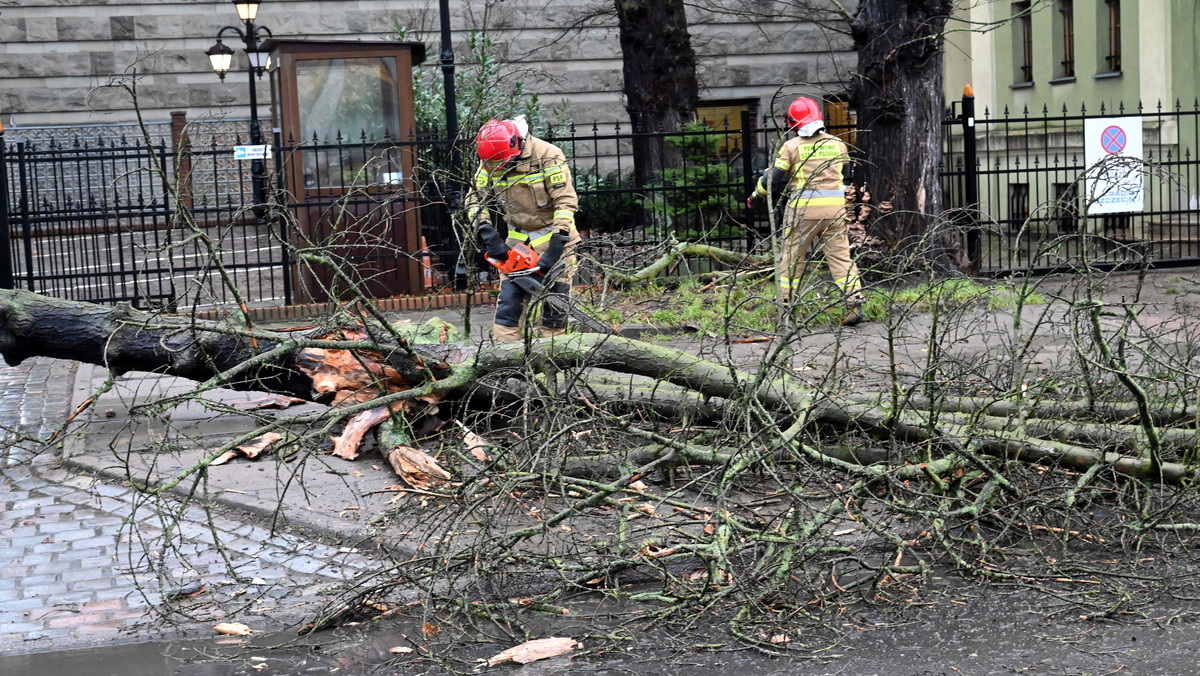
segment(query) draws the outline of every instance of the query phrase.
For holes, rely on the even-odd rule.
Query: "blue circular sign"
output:
[[[1127,143],[1127,138],[1123,129],[1116,125],[1107,127],[1102,133],[1100,139],[1101,145],[1105,152],[1109,154],[1116,154],[1122,151],[1125,147]]]

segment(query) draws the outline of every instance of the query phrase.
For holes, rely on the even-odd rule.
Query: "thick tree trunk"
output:
[[[859,55],[858,71],[851,94],[858,116],[857,155],[857,182],[866,184],[877,201],[890,202],[894,210],[878,223],[885,235],[905,248],[924,247],[938,267],[953,268],[946,250],[953,245],[945,241],[928,242],[926,236],[943,207],[938,165],[941,154],[943,103],[943,30],[954,3],[950,0],[863,0],[851,29]]]
[[[116,376],[134,370],[168,374],[202,382],[220,377],[219,386],[239,390],[268,391],[321,402],[337,391],[317,384],[343,365],[333,366],[335,349],[361,348],[366,360],[351,359],[350,363],[372,372],[355,376],[361,385],[380,375],[396,389],[409,388],[444,375],[449,369],[438,360],[420,358],[409,346],[382,328],[364,341],[361,330],[353,334],[301,332],[277,333],[177,316],[152,314],[124,306],[107,306],[53,298],[19,290],[0,290],[0,357],[13,366],[34,355],[73,360],[104,366]]]
[[[635,131],[656,132],[673,132],[693,116],[698,98],[695,54],[691,45],[684,3],[680,0],[615,0],[622,53],[626,107]],[[639,186],[653,182],[662,168],[670,165],[670,149],[662,138],[639,134],[634,140],[635,175]]]

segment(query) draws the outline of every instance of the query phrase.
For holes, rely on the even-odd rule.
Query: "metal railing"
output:
[[[1197,143],[1200,138],[1200,104],[1159,106],[1151,110],[1125,108],[1070,111],[1065,107],[1053,115],[1046,107],[1036,114],[1024,109],[1018,116],[1006,109],[998,117],[985,110],[976,117],[970,97],[952,107],[943,123],[945,144],[942,176],[950,212],[967,226],[966,249],[978,272],[991,275],[1035,274],[1088,267],[1112,268],[1147,263],[1162,267],[1200,264],[1200,166]],[[1136,161],[1145,203],[1140,212],[1096,213],[1096,169],[1088,164],[1086,144],[1097,140],[1085,137],[1086,121],[1112,118],[1117,125],[1142,132],[1143,156]]]
[[[0,282],[67,298],[171,308],[230,304],[284,305],[313,298],[313,284],[333,284],[318,273],[328,261],[349,263],[350,279],[368,284],[372,294],[424,294],[463,284],[464,236],[453,223],[453,211],[475,168],[469,159],[455,171],[448,141],[433,132],[404,139],[275,140],[268,216],[253,208],[248,167],[232,159],[237,133],[176,124],[170,136],[98,136],[93,140],[0,141],[7,228],[0,240]],[[943,179],[949,215],[967,225],[967,248],[980,273],[992,275],[1129,264],[1148,255],[1157,266],[1200,263],[1196,141],[1200,134],[1200,106],[1051,114],[969,115],[965,98],[944,119]],[[554,128],[539,135],[566,152],[580,201],[577,223],[585,238],[581,252],[593,262],[631,267],[657,256],[663,243],[672,239],[704,241],[744,252],[759,246],[761,225],[742,205],[761,169],[768,165],[782,134],[745,116],[718,128],[691,127],[680,132],[644,132],[613,124]],[[1137,213],[1090,215],[1086,203],[1083,125],[1089,118],[1115,116],[1140,124],[1144,139],[1145,209]],[[313,191],[297,196],[284,179],[288,172],[310,172]],[[634,147],[662,162],[640,174],[632,159]]]

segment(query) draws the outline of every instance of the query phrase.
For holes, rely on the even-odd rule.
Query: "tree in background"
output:
[[[696,58],[691,43],[683,0],[615,0],[623,62],[624,88],[626,107],[635,130],[673,132],[694,116],[698,98],[698,83],[696,75]],[[651,136],[637,135],[634,140],[635,179],[638,185],[646,185],[655,181],[663,168],[671,165],[672,147]]]
[[[850,92],[857,115],[856,183],[868,185],[875,199],[887,205],[878,226],[886,232],[887,238],[907,249],[924,238],[943,208],[939,174],[942,141],[944,34],[946,23],[954,7],[954,0],[862,0],[851,21],[852,34],[859,57]],[[943,272],[956,268],[948,252],[960,247],[950,242],[939,242],[930,261]]]

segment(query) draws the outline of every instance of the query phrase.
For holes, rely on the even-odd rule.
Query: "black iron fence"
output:
[[[244,196],[249,194],[247,180],[225,166],[230,147],[211,138],[207,145],[193,146],[185,138],[146,137],[135,132],[115,139],[104,135],[33,141],[23,138],[7,142],[0,133],[0,167],[4,168],[2,209],[8,228],[0,228],[0,285],[25,289],[56,297],[105,303],[124,301],[140,307],[214,306],[248,300],[266,303],[287,302],[282,286],[282,248],[273,226],[246,216]]]
[[[4,140],[0,145],[7,227],[0,242],[0,283],[65,298],[166,308],[218,306],[240,301],[253,305],[279,305],[341,297],[350,284],[364,285],[372,295],[423,294],[463,286],[466,267],[453,214],[476,164],[469,155],[454,168],[448,142],[433,135],[404,139],[275,139],[269,205],[253,205],[248,162],[233,161],[233,148],[243,141],[234,135],[197,133],[179,121],[172,134],[108,136]],[[542,136],[563,148],[571,164],[581,205],[577,223],[586,236],[585,254],[594,261],[632,264],[669,238],[707,241],[737,249],[751,245],[754,229],[742,205],[752,180],[766,163],[767,132],[752,131],[743,119],[716,129],[698,125],[677,133],[631,132],[617,125],[554,129]],[[666,163],[638,183],[629,152],[636,141]]]
[[[236,135],[199,133],[177,123],[169,134],[6,140],[0,143],[0,211],[0,284],[67,298],[168,308],[227,305],[238,300],[253,305],[281,305],[340,296],[349,284],[365,284],[372,295],[427,294],[462,286],[474,244],[465,247],[452,217],[476,164],[468,153],[455,168],[449,143],[435,134],[405,139],[275,139],[269,204],[254,208],[248,163],[233,160]],[[946,118],[943,174],[947,208],[966,224],[966,245],[982,273],[1034,272],[1086,264],[1120,265],[1147,254],[1159,265],[1200,263],[1196,184],[1200,107],[1050,115],[968,115],[966,99]],[[635,131],[614,124],[551,128],[541,137],[564,148],[581,201],[576,223],[585,236],[584,253],[589,260],[631,266],[657,255],[657,247],[670,238],[707,241],[740,251],[759,245],[758,225],[742,203],[781,137],[777,129],[756,127],[747,115],[714,128],[697,124],[672,133]],[[1117,117],[1140,130],[1145,147],[1139,166],[1145,189],[1145,207],[1137,212],[1095,214],[1089,194],[1084,129],[1087,119]],[[634,148],[662,160],[659,167],[639,172],[632,159]]]
[[[955,103],[944,122],[945,154],[942,174],[946,191],[946,203],[965,222],[967,252],[980,273],[999,275],[1018,273],[1038,274],[1058,270],[1136,265],[1146,260],[1157,267],[1200,264],[1200,213],[1198,209],[1200,165],[1200,103],[1130,109],[1126,107],[1051,111],[992,114],[988,109],[976,116],[972,98]],[[1133,138],[1141,138],[1142,154],[1134,157],[1121,152]],[[1105,204],[1126,187],[1128,208]],[[1128,185],[1121,186],[1111,179],[1114,172]],[[1096,155],[1112,157],[1097,164]]]

